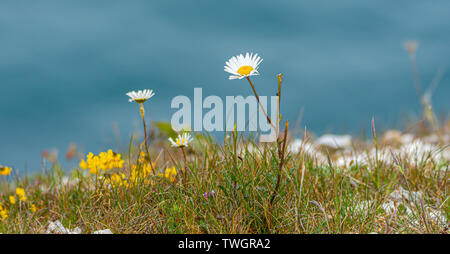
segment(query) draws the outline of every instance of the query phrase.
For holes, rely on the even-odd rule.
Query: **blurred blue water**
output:
[[[417,114],[419,110],[407,55],[403,48],[403,41],[416,38],[420,43],[417,59],[423,82],[429,84],[438,68],[448,68],[450,60],[450,1],[395,1],[381,0],[369,2],[340,0],[314,1],[212,1],[208,0],[182,1],[167,0],[163,1],[43,1],[1,0],[0,8],[0,163],[31,171],[40,170],[40,154],[43,149],[59,148],[61,160],[70,142],[75,142],[85,151],[98,152],[115,144],[112,127],[115,123],[120,130],[122,141],[126,144],[131,133],[140,127],[137,106],[128,102],[125,94],[128,90],[153,88],[157,95],[146,105],[149,117],[154,120],[168,120],[171,114],[170,99],[179,94],[193,96],[193,87],[203,87],[203,95],[247,95],[252,92],[245,81],[229,81],[223,69],[224,62],[237,53],[251,51],[259,53],[264,59],[260,69],[262,75],[254,79],[261,95],[273,95],[276,83],[275,73],[285,72],[284,97],[282,103],[284,118],[296,123],[302,108],[304,112],[301,125],[318,134],[328,131],[340,133],[344,131],[357,132],[366,127],[373,114],[381,125],[398,127],[407,115]],[[439,112],[449,112],[450,75],[445,75],[433,98],[434,107]]]

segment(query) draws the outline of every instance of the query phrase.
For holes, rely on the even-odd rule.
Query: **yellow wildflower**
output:
[[[0,204],[0,217],[3,222],[8,216],[8,211],[5,207],[4,209],[1,203]]]
[[[8,216],[8,211],[5,209],[0,209],[0,216],[2,220],[2,221],[6,219]]]
[[[90,153],[86,156],[86,160],[81,160],[79,166],[83,169],[89,169],[90,174],[96,174],[101,170],[105,171],[116,168],[123,168],[124,160],[121,159],[121,155],[113,152],[112,150],[108,150],[107,152],[101,152],[98,156],[91,153]]]
[[[25,190],[24,189],[19,187],[20,188],[16,188],[16,194],[20,196],[24,196],[25,194]]]
[[[175,180],[176,174],[177,176],[177,172],[175,168],[176,167],[171,167],[173,168],[168,168],[166,169],[164,174],[160,173],[159,172],[158,176],[163,177],[164,177],[169,180],[171,181],[169,182],[174,182]]]
[[[130,181],[132,184],[136,184],[142,182],[146,184],[148,184],[152,183],[151,179],[149,179],[149,175],[150,176],[152,172],[151,168],[154,167],[155,164],[153,162],[151,167],[149,163],[142,165],[142,167],[138,168],[137,165],[132,165],[131,168]]]
[[[146,154],[142,151],[141,150],[139,157],[139,162],[141,163],[145,163],[146,159]]]
[[[33,203],[30,208],[30,209],[34,214],[37,210],[37,209],[35,205]]]
[[[111,184],[116,187],[117,186],[121,186],[122,184],[122,179],[120,175],[116,174],[112,174],[110,178]]]
[[[9,175],[11,173],[12,169],[9,167],[0,165],[0,175],[5,176]]]
[[[167,168],[165,172],[165,177],[169,179],[170,179],[171,182],[174,182],[175,180],[175,176],[177,175],[177,171],[176,171],[175,167],[171,167],[173,168]]]
[[[128,188],[128,180],[127,182],[126,177],[123,173],[117,174],[115,173],[111,175],[109,179],[109,182],[113,187],[124,186]]]
[[[86,170],[88,168],[88,164],[86,163],[84,159],[82,159],[79,165],[82,169]]]
[[[10,203],[14,205],[16,202],[16,200],[14,196],[9,196],[9,199]]]
[[[22,188],[16,188],[16,193],[19,197],[20,200],[24,202],[28,199],[27,198],[25,195],[25,190]]]
[[[152,167],[153,165],[154,167],[154,163],[152,163],[152,166],[148,163],[149,164],[144,164],[143,167],[143,169],[145,176],[150,175],[152,172]]]

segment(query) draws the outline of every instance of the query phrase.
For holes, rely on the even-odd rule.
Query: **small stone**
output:
[[[94,234],[113,234],[111,230],[109,229],[103,229],[105,230],[99,230],[92,233]]]
[[[65,227],[64,226],[59,220],[54,221],[56,222],[50,222],[47,228],[46,234],[81,234],[81,229],[77,227],[72,231]]]
[[[339,135],[328,134],[321,136],[316,142],[317,145],[326,146],[336,149],[350,147],[352,139],[350,135]]]
[[[406,144],[411,143],[414,139],[414,135],[407,133],[405,135],[404,133],[401,137],[401,140],[402,144]]]
[[[382,139],[383,143],[385,143],[394,146],[400,146],[402,143],[402,135],[400,131],[396,130],[388,130],[390,131],[386,131]]]

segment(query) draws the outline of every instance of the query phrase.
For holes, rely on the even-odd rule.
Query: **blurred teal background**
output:
[[[168,120],[174,111],[170,109],[171,98],[180,94],[193,96],[193,87],[203,87],[203,95],[248,95],[252,92],[246,81],[228,81],[228,74],[223,71],[224,62],[234,55],[248,51],[259,53],[264,59],[260,68],[261,76],[253,78],[261,95],[273,95],[276,85],[276,73],[285,73],[282,107],[285,119],[296,123],[303,108],[303,117],[300,125],[317,134],[328,132],[340,133],[349,132],[358,134],[369,125],[372,114],[380,127],[401,127],[407,116],[419,114],[419,107],[413,84],[408,57],[402,45],[407,40],[416,39],[420,42],[417,58],[423,84],[429,84],[439,68],[447,68],[450,62],[450,0],[424,1],[401,0],[353,1],[342,0],[306,1],[213,1],[209,0],[183,1],[64,1],[60,0],[42,1],[1,0],[0,7],[0,163],[31,172],[41,169],[40,158],[42,149],[58,149],[61,162],[70,142],[75,142],[82,151],[96,153],[110,147],[117,147],[113,132],[114,124],[119,129],[123,144],[127,145],[131,133],[140,129],[137,105],[129,103],[125,93],[131,90],[150,88],[157,94],[145,105],[150,120]],[[433,97],[433,103],[437,113],[449,113],[450,76],[445,74]]]

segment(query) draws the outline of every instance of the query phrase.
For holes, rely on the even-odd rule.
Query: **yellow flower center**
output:
[[[181,146],[185,143],[185,139],[183,137],[182,139],[178,139],[176,143],[177,143],[177,145]]]
[[[247,66],[243,66],[239,68],[237,72],[241,75],[244,76],[249,75],[253,69],[251,66],[245,65]]]
[[[143,103],[148,99],[135,99],[135,103],[136,102],[140,104]]]

